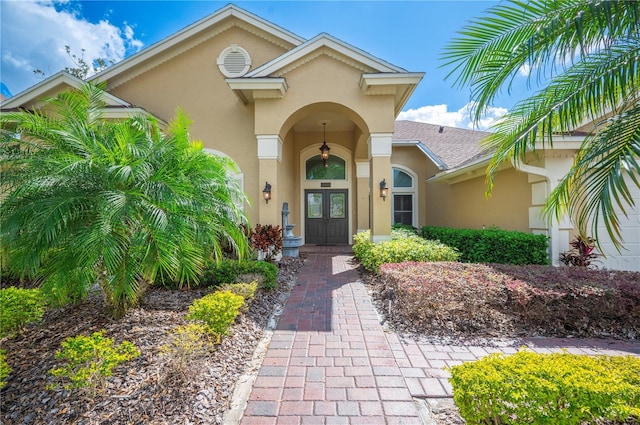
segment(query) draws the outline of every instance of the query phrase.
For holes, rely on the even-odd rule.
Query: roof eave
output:
[[[447,167],[445,163],[423,143],[418,140],[393,140],[391,145],[398,146],[414,146],[418,148],[423,154],[437,166],[439,170],[446,170]]]
[[[281,69],[298,60],[306,55],[310,52],[322,47],[327,47],[337,52],[353,59],[373,69],[387,73],[407,73],[405,69],[398,67],[380,59],[362,50],[348,44],[326,33],[321,33],[315,37],[266,63],[247,74],[246,77],[267,77],[276,73]]]
[[[180,31],[152,45],[95,75],[90,79],[101,81],[109,80],[117,75],[130,69],[152,57],[184,41],[206,29],[211,27],[232,15],[292,45],[297,46],[303,43],[305,39],[290,32],[249,12],[234,5],[228,5],[206,17],[186,27]]]
[[[61,84],[66,84],[77,89],[84,81],[64,71],[60,71],[49,77],[13,96],[0,103],[0,109],[7,109],[18,108],[25,103],[40,98],[43,94]]]
[[[288,86],[284,78],[225,78],[227,84],[236,95],[246,104],[254,102],[256,98],[283,98],[288,89]]]
[[[426,182],[429,183],[446,182],[450,184],[461,181],[467,180],[473,178],[478,177],[477,171],[481,169],[485,169],[489,164],[491,160],[491,155],[487,155],[482,157],[481,157],[474,161],[461,167],[451,169],[442,171],[427,179]]]
[[[359,83],[360,88],[363,94],[368,95],[394,95],[395,99],[395,106],[394,110],[396,118],[423,78],[425,74],[421,72],[403,72],[401,73],[370,73],[362,74]]]

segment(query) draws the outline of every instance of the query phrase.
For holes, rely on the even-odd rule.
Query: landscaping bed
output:
[[[301,259],[285,259],[281,264],[278,275],[278,288],[271,291],[258,291],[247,312],[239,317],[231,331],[211,355],[203,356],[191,362],[184,375],[165,374],[160,363],[160,347],[168,343],[170,333],[173,329],[186,323],[184,317],[190,304],[209,291],[152,289],[146,294],[139,307],[130,310],[126,316],[115,321],[105,312],[101,295],[93,294],[85,302],[46,312],[42,322],[29,328],[19,336],[1,341],[12,371],[0,395],[0,422],[7,424],[122,424],[139,423],[172,424],[181,423],[202,424],[221,423],[224,413],[229,407],[235,383],[244,372],[257,344],[263,335],[265,325],[282,295],[289,290],[302,263]],[[81,334],[88,335],[102,329],[118,343],[124,340],[132,342],[141,352],[140,356],[118,367],[108,382],[106,390],[92,399],[75,390],[71,391],[60,388],[52,390],[46,388],[52,381],[49,370],[57,365],[55,354],[64,338]]]
[[[475,338],[513,338],[542,336],[621,339],[634,340],[640,338],[640,273],[568,267],[466,264],[453,262],[425,263],[405,263],[382,265],[379,276],[370,276],[374,290],[374,297],[387,317],[387,321],[397,330],[414,334],[456,338],[466,341]],[[391,307],[389,311],[390,288],[393,292]]]

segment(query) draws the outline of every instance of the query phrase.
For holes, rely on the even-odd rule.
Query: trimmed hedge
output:
[[[456,248],[460,253],[460,261],[470,263],[493,263],[522,265],[531,264],[548,265],[548,238],[544,235],[536,235],[522,232],[493,229],[480,230],[476,229],[458,229],[443,227],[426,226],[421,228],[420,233],[423,238],[431,240],[437,240],[446,245]]]
[[[210,288],[216,288],[223,284],[238,283],[248,280],[243,278],[243,275],[258,275],[251,277],[250,282],[257,276],[263,289],[269,290],[277,287],[277,277],[278,269],[275,264],[264,261],[254,261],[222,260],[218,262],[212,262],[206,265],[198,282],[191,282],[187,287]],[[181,289],[177,282],[160,276],[156,279],[155,284],[174,289]]]
[[[456,261],[459,256],[455,249],[451,248],[436,241],[432,241],[426,240],[418,236],[407,230],[392,230],[392,240],[380,242],[375,244],[370,241],[370,235],[369,231],[361,232],[354,236],[354,240],[353,251],[355,256],[366,270],[377,273],[381,264],[394,263],[398,263],[408,261],[425,262],[444,261]]]
[[[278,268],[275,264],[264,261],[248,261],[224,260],[217,263],[212,263],[204,272],[200,284],[201,286],[216,287],[228,283],[239,283],[244,281],[242,275],[258,275],[262,277],[261,282],[261,288],[268,290],[277,288],[277,280]]]
[[[523,350],[513,355],[492,354],[478,361],[465,363],[451,368],[454,401],[458,407],[462,416],[468,424],[565,424],[600,423],[604,421],[613,421],[617,423],[640,420],[640,358],[629,356],[596,356],[574,355],[566,353],[539,354]]]

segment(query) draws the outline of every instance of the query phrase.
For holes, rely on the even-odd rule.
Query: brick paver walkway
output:
[[[423,424],[414,397],[451,397],[451,388],[445,367],[480,358],[492,352],[514,353],[516,349],[437,345],[401,340],[394,334],[384,331],[366,288],[359,279],[349,247],[307,247],[307,259],[283,311],[255,381],[241,421],[242,425],[265,424],[322,424],[329,425],[352,424],[408,424]],[[526,341],[529,348],[541,352],[558,351],[562,346],[574,353],[593,354],[640,354],[640,344],[618,343],[596,340],[582,340],[541,338]]]

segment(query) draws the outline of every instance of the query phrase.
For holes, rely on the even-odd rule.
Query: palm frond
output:
[[[570,171],[560,182],[550,196],[544,211],[547,216],[558,218],[567,213],[577,219],[577,226],[585,235],[588,228],[597,237],[598,232],[597,223],[602,221],[614,245],[619,248],[623,241],[623,236],[620,232],[619,214],[626,215],[628,208],[636,206],[627,181],[640,189],[640,106],[640,102],[631,108],[601,123],[602,130],[585,139]]]

